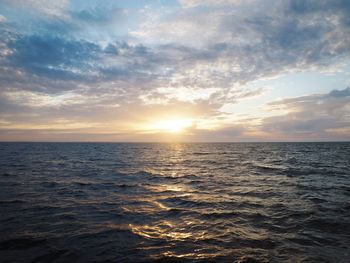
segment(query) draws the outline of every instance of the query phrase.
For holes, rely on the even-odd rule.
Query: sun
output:
[[[158,121],[154,123],[151,125],[153,130],[156,130],[161,132],[176,133],[180,133],[182,132],[193,125],[193,121],[190,119],[167,119],[169,120],[164,120]]]

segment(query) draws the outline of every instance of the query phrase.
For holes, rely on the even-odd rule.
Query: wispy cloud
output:
[[[190,115],[199,122],[205,120],[215,120],[223,129],[207,130],[195,126],[191,132],[199,137],[227,138],[231,127],[235,127],[233,134],[248,137],[253,134],[277,134],[282,138],[293,138],[297,135],[318,138],[349,138],[349,122],[348,89],[336,91],[326,94],[303,96],[269,103],[269,108],[278,107],[290,112],[285,115],[273,116],[263,119],[260,127],[252,123],[244,125],[230,124],[232,117],[221,109],[226,105],[241,102],[244,98],[264,95],[263,87],[249,87],[248,83],[290,72],[327,69],[340,62],[348,62],[350,53],[350,24],[348,16],[350,6],[347,1],[338,0],[332,1],[296,1],[241,1],[235,0],[207,1],[181,0],[178,6],[150,6],[135,10],[122,2],[104,1],[104,5],[94,1],[83,3],[65,0],[49,3],[37,0],[25,1],[1,1],[4,12],[0,14],[0,94],[2,127],[8,130],[21,124],[30,125],[48,124],[63,119],[90,127],[92,122],[105,131],[116,130],[134,132],[138,130],[137,124],[146,120],[137,115],[144,112],[157,118],[165,110],[171,115]],[[329,90],[339,88],[345,87],[330,87]]]
[[[304,139],[313,139],[320,140],[324,138],[332,139],[331,138],[345,139],[348,137],[350,130],[350,87],[343,90],[334,90],[327,94],[320,94],[284,99],[269,103],[270,109],[282,109],[287,111],[288,113],[283,115],[270,117],[263,120],[262,129],[267,132],[283,138],[294,138],[299,140]]]

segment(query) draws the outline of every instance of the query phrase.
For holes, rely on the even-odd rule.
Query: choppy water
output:
[[[19,143],[0,143],[0,262],[226,262],[350,262],[350,143],[311,143],[167,144]]]

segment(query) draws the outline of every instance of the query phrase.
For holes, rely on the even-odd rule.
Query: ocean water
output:
[[[190,144],[54,143],[0,143],[0,262],[213,262],[350,262],[350,143],[234,143]]]

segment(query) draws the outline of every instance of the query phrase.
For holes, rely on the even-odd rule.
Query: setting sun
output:
[[[262,262],[350,262],[350,213],[349,205],[350,183],[350,0],[64,0],[0,0],[0,258],[0,262],[150,262],[231,262],[235,263]]]
[[[156,130],[162,132],[176,133],[180,133],[182,132],[193,125],[193,121],[189,119],[167,119],[169,120],[164,120],[156,122],[151,125],[151,129]]]

